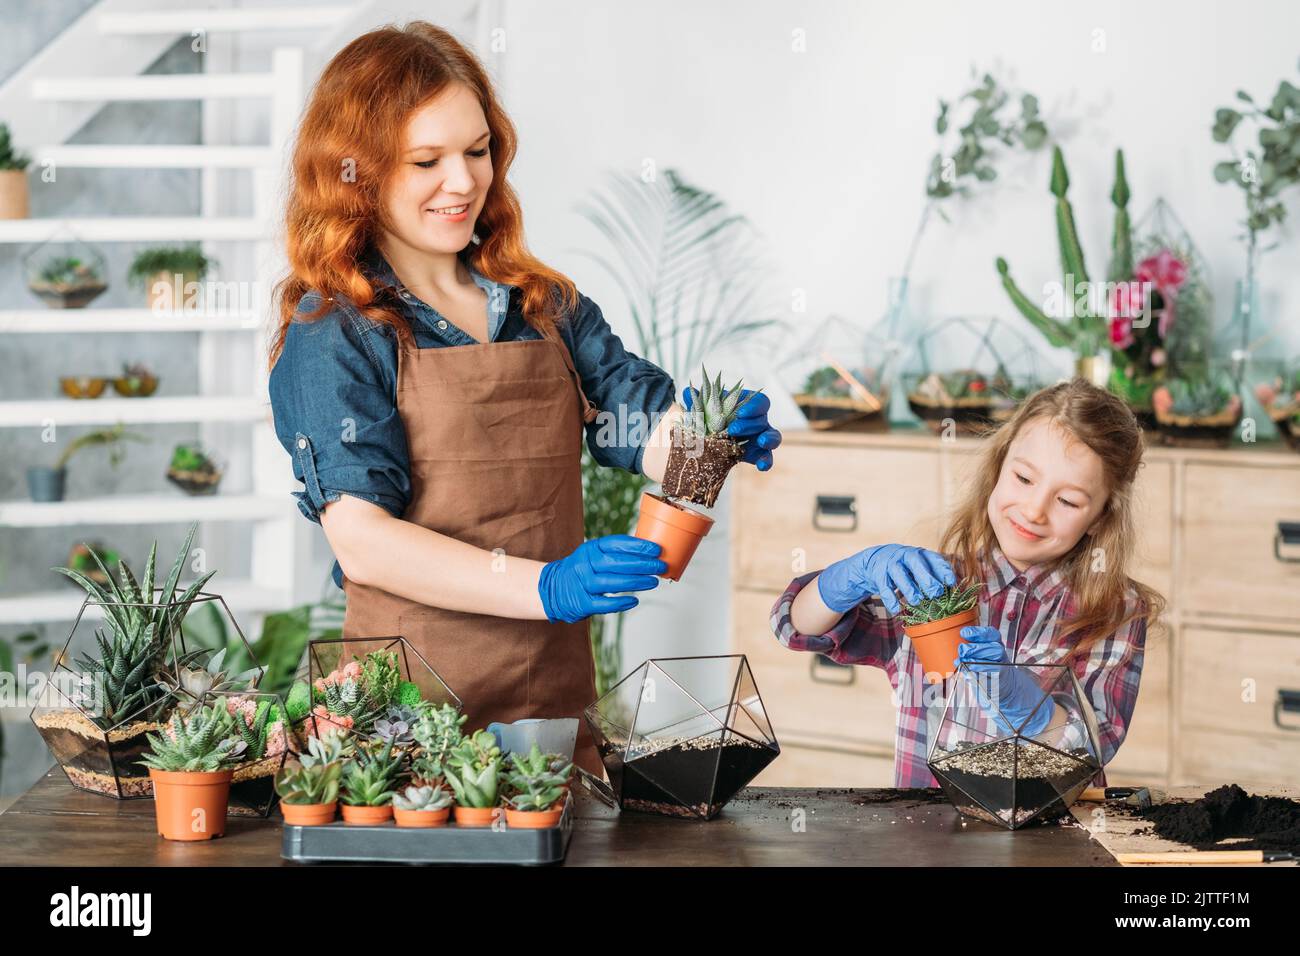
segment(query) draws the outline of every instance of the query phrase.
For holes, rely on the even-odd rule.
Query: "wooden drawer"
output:
[[[1274,538],[1279,520],[1300,521],[1300,474],[1294,469],[1277,469],[1189,462],[1185,470],[1185,545],[1181,584],[1187,610],[1290,620],[1300,619],[1300,563],[1283,563],[1274,556]]]
[[[1171,784],[1175,786],[1192,785],[1220,786],[1228,782],[1260,786],[1295,786],[1300,780],[1300,734],[1294,742],[1271,736],[1254,736],[1189,729],[1182,733],[1180,755]]]
[[[796,574],[820,568],[868,546],[894,541],[936,547],[941,487],[934,451],[890,448],[853,448],[801,445],[782,447],[780,465],[768,474],[745,468],[734,471],[733,530],[736,560],[733,567],[736,587],[774,590],[773,599]],[[850,520],[815,515],[819,495],[853,497],[857,512],[857,530],[848,530]]]
[[[894,786],[894,763],[892,755],[885,755],[798,746],[782,743],[782,751],[779,757],[753,781],[753,786],[889,788]]]
[[[1300,692],[1300,636],[1188,626],[1182,633],[1180,712],[1182,727],[1275,739],[1291,750],[1290,777],[1300,779],[1300,731],[1280,729],[1274,722],[1274,704],[1280,687]],[[1192,750],[1184,745],[1180,748],[1191,760]]]
[[[768,614],[778,594],[743,590],[733,593],[733,652],[746,654],[775,733],[783,747],[788,743],[847,749],[874,749],[893,753],[897,714],[889,681],[881,669],[863,666],[840,667],[813,653],[792,651],[780,645],[771,629]]]
[[[1153,588],[1168,600],[1173,592],[1173,500],[1174,468],[1169,462],[1147,460],[1139,471],[1134,490],[1134,521],[1137,533],[1134,557],[1128,569],[1132,577]]]
[[[1169,627],[1162,625],[1157,631],[1148,634],[1138,695],[1130,726],[1122,743],[1114,758],[1105,768],[1109,785],[1125,785],[1115,781],[1166,782],[1170,768],[1172,703],[1171,698],[1171,670],[1172,650]]]

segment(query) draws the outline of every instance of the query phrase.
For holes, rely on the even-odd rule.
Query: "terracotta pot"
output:
[[[280,805],[286,825],[305,826],[312,826],[325,825],[333,822],[335,818],[338,804],[337,800],[329,803],[317,804],[291,804],[281,801]]]
[[[505,810],[508,827],[520,829],[538,829],[554,827],[558,825],[563,814],[563,801],[561,800],[556,808],[543,811],[522,811],[511,808]]]
[[[671,580],[678,581],[694,554],[702,538],[707,535],[714,522],[712,518],[645,491],[641,496],[640,512],[634,536],[660,543],[662,550],[659,558],[667,563],[668,568],[661,576]]]
[[[454,818],[457,825],[468,827],[486,827],[491,825],[498,817],[501,811],[500,807],[484,808],[476,808],[456,806],[454,810]]]
[[[366,806],[342,804],[342,814],[345,823],[353,825],[378,825],[388,822],[393,816],[393,807],[389,804],[378,806]]]
[[[150,311],[160,312],[183,311],[186,306],[186,287],[198,280],[196,275],[165,272],[157,272],[146,281],[146,306]]]
[[[904,627],[905,633],[911,641],[921,662],[927,683],[939,683],[941,679],[950,676],[955,670],[954,661],[957,657],[959,647],[966,642],[960,636],[961,628],[975,623],[978,615],[976,609],[972,609],[931,623]]]
[[[26,172],[21,170],[1,170],[0,175],[0,220],[25,219],[29,217],[29,192]]]
[[[179,772],[161,771],[150,768],[149,773],[153,785],[158,833],[167,839],[177,841],[202,841],[222,836],[225,830],[229,793],[233,770],[206,772]]]
[[[394,808],[395,823],[398,827],[421,828],[441,827],[446,825],[451,813],[451,807],[436,811],[418,810],[405,810]]]

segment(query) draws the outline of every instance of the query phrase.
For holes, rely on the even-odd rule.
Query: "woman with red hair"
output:
[[[624,534],[584,542],[580,459],[584,426],[596,462],[662,480],[671,426],[681,414],[669,374],[625,349],[596,306],[568,278],[532,257],[525,246],[520,205],[505,177],[516,149],[515,132],[478,60],[448,33],[425,22],[365,33],[334,56],[317,83],[297,136],[286,219],[289,274],[278,286],[279,320],[271,348],[270,392],[277,436],[293,458],[300,510],[321,524],[336,558],[334,578],[347,594],[344,637],[404,636],[463,700],[472,727],[530,717],[577,716],[595,698],[594,665],[586,624],[589,615],[629,610],[665,569],[656,544]],[[745,443],[746,460],[767,471],[781,434],[768,426],[765,395],[746,401],[731,434]],[[584,725],[574,759],[593,773],[601,766]],[[607,414],[648,427],[600,427]]]

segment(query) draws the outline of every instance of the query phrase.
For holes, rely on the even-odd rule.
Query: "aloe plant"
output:
[[[912,626],[936,622],[972,609],[976,606],[982,585],[977,582],[962,582],[954,586],[947,587],[936,597],[923,599],[915,604],[906,606],[903,613],[905,625]]]
[[[236,721],[220,701],[196,710],[186,718],[174,711],[165,733],[146,735],[151,748],[139,762],[158,771],[211,772],[229,768],[245,758],[246,743],[232,733]]]
[[[714,438],[725,437],[729,425],[735,420],[740,408],[749,402],[759,391],[752,391],[742,399],[741,395],[743,380],[728,388],[724,388],[720,372],[715,380],[710,380],[706,369],[702,366],[702,386],[688,385],[691,398],[691,408],[683,414],[682,427],[701,438]]]

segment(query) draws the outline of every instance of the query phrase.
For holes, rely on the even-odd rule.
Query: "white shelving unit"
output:
[[[183,100],[204,104],[201,145],[153,146],[19,143],[37,162],[72,168],[200,169],[202,194],[200,215],[192,217],[118,217],[0,221],[0,243],[29,244],[71,236],[90,242],[197,241],[224,266],[223,276],[251,282],[252,302],[226,308],[162,313],[130,308],[47,311],[29,307],[0,310],[0,333],[7,335],[85,335],[197,333],[199,368],[196,394],[171,397],[0,401],[0,427],[34,429],[49,426],[198,422],[201,440],[225,454],[228,477],[248,475],[249,492],[190,498],[176,490],[45,503],[0,500],[0,534],[19,534],[30,528],[203,522],[202,538],[220,541],[223,525],[251,525],[250,579],[223,578],[216,588],[235,610],[253,614],[286,607],[302,598],[301,566],[307,555],[308,532],[288,492],[294,489],[289,463],[272,430],[265,363],[271,284],[283,267],[275,240],[287,151],[304,99],[304,48],[329,29],[345,29],[365,3],[186,8],[159,0],[101,0],[0,89],[0,102],[25,110],[34,127],[62,138],[77,129],[65,117],[88,117],[96,104],[118,101]],[[269,70],[241,71],[234,43],[210,44],[203,74],[137,75],[167,44],[197,32],[238,34],[275,31]],[[68,621],[75,617],[83,595],[73,587],[56,587],[25,594],[0,594],[0,624]],[[247,124],[239,110],[248,100],[269,104],[269,134],[260,145],[240,142]],[[243,176],[242,205],[230,196],[232,176]],[[66,119],[35,123],[42,112]]]

